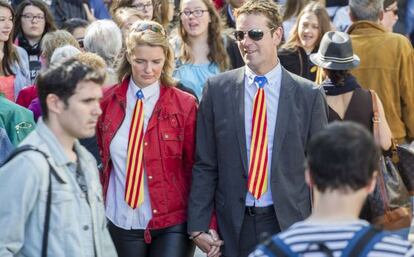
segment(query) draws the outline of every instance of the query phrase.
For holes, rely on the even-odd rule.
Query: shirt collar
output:
[[[157,94],[160,90],[160,84],[158,79],[157,81],[152,84],[141,89],[143,93],[144,97],[144,100],[147,100],[154,96],[158,95]],[[136,92],[141,88],[139,88],[131,77],[128,87],[128,94],[132,95],[136,100]]]
[[[264,74],[267,80],[269,85],[272,85],[274,81],[277,81],[277,78],[281,78],[281,71],[282,73],[280,62],[279,60],[277,64],[272,70],[271,69],[268,73]],[[254,83],[254,79],[257,74],[246,65],[245,71],[245,75],[249,86],[251,86],[255,85]]]
[[[50,129],[43,120],[41,116],[38,120],[36,130],[41,138],[45,141],[47,145],[53,158],[57,165],[66,165],[70,163],[72,163],[71,162],[67,156],[63,149],[63,147],[56,136]],[[74,144],[74,148],[78,148],[79,144],[78,140],[75,140]]]

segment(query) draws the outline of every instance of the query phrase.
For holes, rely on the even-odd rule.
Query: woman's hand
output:
[[[191,236],[195,238],[193,240],[196,245],[205,253],[206,253],[208,257],[217,257],[221,255],[220,248],[223,244],[223,241],[219,238],[218,234],[215,230],[211,229],[210,228],[209,233],[201,232],[193,232],[192,231]]]

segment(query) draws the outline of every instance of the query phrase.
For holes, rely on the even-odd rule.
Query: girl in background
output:
[[[12,8],[5,0],[0,0],[0,31],[3,31],[0,35],[0,59],[1,63],[0,68],[0,91],[5,97],[14,102],[20,91],[22,89],[30,84],[30,78],[28,58],[27,53],[21,48],[13,45],[12,33],[13,29],[14,13]]]
[[[326,32],[331,30],[331,26],[330,19],[325,7],[318,2],[311,2],[301,11],[293,27],[292,34],[285,44],[279,49],[278,56],[283,67],[289,71],[307,79],[314,81],[316,80],[317,67],[310,62],[309,55],[317,51],[322,37]]]
[[[33,83],[38,73],[42,66],[41,53],[41,41],[44,35],[48,32],[56,30],[56,27],[51,12],[50,14],[49,7],[41,0],[25,0],[17,7],[14,31],[14,43],[26,50],[28,57],[31,83]]]

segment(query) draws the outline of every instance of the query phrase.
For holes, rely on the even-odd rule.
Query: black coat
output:
[[[302,47],[298,47],[297,50],[285,49],[281,48],[278,52],[278,56],[282,66],[289,71],[304,78],[308,79],[315,82],[316,77],[316,73],[317,67],[310,61],[308,56],[305,51]],[[318,50],[316,49],[313,51],[315,52]]]

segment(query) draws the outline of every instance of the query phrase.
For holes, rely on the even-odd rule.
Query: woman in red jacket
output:
[[[139,21],[132,26],[126,41],[126,52],[119,71],[120,84],[108,90],[105,94],[101,104],[103,112],[98,122],[97,134],[103,165],[102,181],[106,202],[106,215],[109,220],[108,227],[120,257],[177,257],[194,256],[194,246],[189,239],[186,231],[187,205],[191,179],[191,170],[194,162],[195,130],[197,105],[194,97],[174,87],[175,83],[171,75],[173,70],[173,52],[169,45],[164,28],[160,24],[150,21]]]

